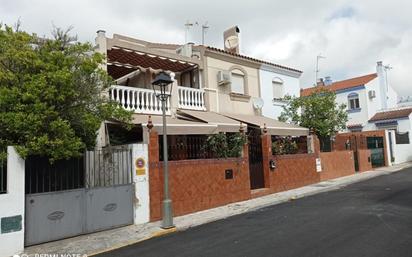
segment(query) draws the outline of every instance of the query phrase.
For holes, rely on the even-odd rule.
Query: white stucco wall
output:
[[[25,163],[23,159],[19,157],[19,156],[13,147],[8,147],[7,168],[8,177],[7,178],[7,194],[0,194],[0,222],[4,222],[4,217],[21,216],[21,230],[19,231],[4,233],[0,232],[0,257],[6,257],[23,252],[24,248],[24,215],[25,193]]]
[[[149,183],[149,176],[148,153],[148,144],[132,144],[132,156],[133,164],[132,162],[133,172],[133,181],[135,188],[134,211],[134,224],[141,224],[146,223],[150,221],[150,206]],[[139,167],[139,165],[137,162],[138,158],[143,167]]]
[[[395,164],[401,163],[409,161],[412,161],[412,130],[411,121],[412,117],[410,114],[409,119],[402,119],[398,120],[398,132],[409,132],[409,134],[410,144],[397,144],[394,140],[394,150]]]
[[[348,118],[347,125],[356,124],[361,124],[366,125],[366,124],[368,120],[368,103],[367,92],[365,88],[361,88],[363,89],[358,89],[348,90],[341,92],[337,92],[336,96],[336,100],[338,104],[345,104],[348,108],[348,95],[352,93],[357,93],[359,96],[360,111],[348,112]]]
[[[284,103],[280,101],[273,101],[273,97],[274,95],[272,82],[274,78],[280,78],[283,82],[283,91],[284,95],[299,96],[300,94],[300,84],[299,77],[287,75],[263,67],[259,70],[261,97],[264,101],[264,105],[262,109],[262,114],[267,117],[278,119],[283,109],[282,107]]]
[[[367,99],[368,109],[368,120],[375,115],[377,111],[382,109],[383,108],[382,104],[381,95],[381,89],[379,86],[379,80],[375,79],[365,85],[365,91]],[[375,91],[376,97],[374,98],[369,98],[368,93],[370,91]]]

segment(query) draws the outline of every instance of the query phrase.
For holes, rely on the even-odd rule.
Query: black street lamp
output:
[[[160,72],[151,83],[154,91],[155,96],[161,101],[163,124],[163,153],[164,169],[163,167],[164,175],[164,197],[162,206],[163,210],[162,214],[163,216],[162,223],[161,227],[166,229],[174,227],[173,220],[172,205],[172,201],[169,195],[169,188],[168,155],[167,137],[166,114],[166,107],[167,99],[171,96],[172,86],[173,81],[170,76],[170,75],[165,72]]]

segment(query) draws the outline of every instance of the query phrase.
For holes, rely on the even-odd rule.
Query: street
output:
[[[152,239],[113,251],[98,255],[100,257],[110,256],[129,257],[160,257],[164,256],[197,257],[220,256],[224,257],[239,256],[247,257],[258,256],[300,257],[304,256],[329,257],[345,257],[368,256],[374,257],[405,256],[412,256],[412,167],[403,171],[382,176],[366,181],[350,185],[344,188],[288,202],[207,224],[187,230]]]

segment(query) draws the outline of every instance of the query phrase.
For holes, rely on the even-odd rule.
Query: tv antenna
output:
[[[317,86],[318,80],[318,75],[320,70],[319,67],[319,60],[321,59],[325,59],[326,57],[321,55],[321,53],[319,53],[316,58],[316,69],[315,71],[316,75],[315,86]]]
[[[202,27],[202,45],[205,45],[205,37],[207,30],[211,27],[207,24],[209,23],[207,22],[203,24]]]

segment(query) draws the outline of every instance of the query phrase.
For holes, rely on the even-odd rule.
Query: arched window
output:
[[[284,95],[284,89],[283,80],[277,77],[272,79],[273,98],[275,100],[283,99]]]
[[[360,108],[359,95],[356,93],[352,93],[348,95],[348,109],[351,110],[355,110]]]
[[[239,94],[245,94],[245,76],[244,72],[238,69],[235,69],[231,70],[231,92]]]

